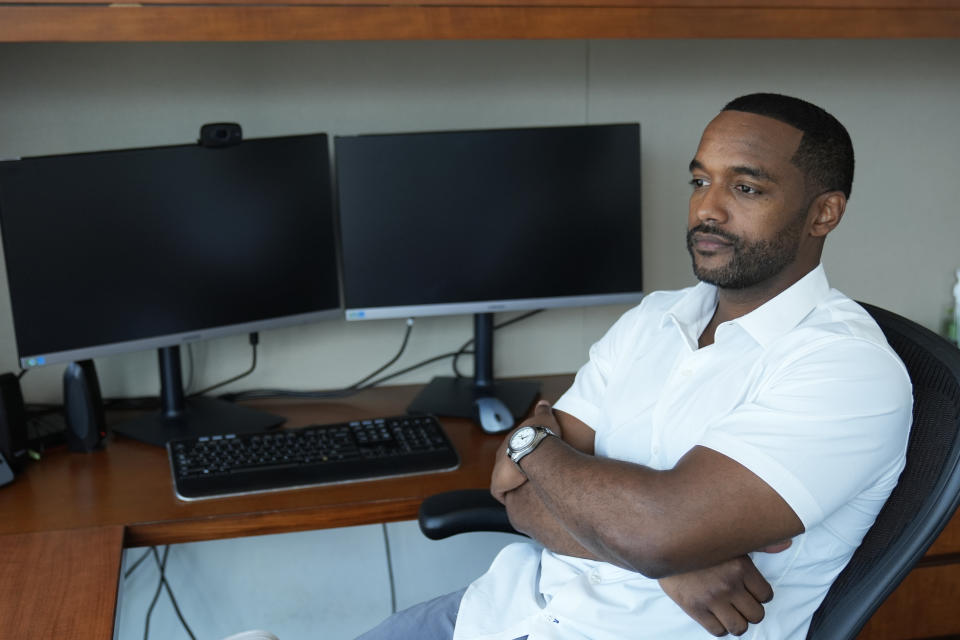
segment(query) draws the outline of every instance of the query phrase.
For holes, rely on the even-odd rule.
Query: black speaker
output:
[[[242,142],[242,130],[240,125],[235,123],[212,123],[201,125],[199,144],[205,147],[221,147],[234,145]]]
[[[64,372],[63,386],[64,413],[66,425],[66,445],[71,451],[86,452],[92,451],[104,443],[106,436],[106,425],[103,404],[96,370],[92,359],[70,363]]]
[[[0,451],[13,471],[19,471],[27,457],[26,413],[19,378],[13,373],[0,374]]]

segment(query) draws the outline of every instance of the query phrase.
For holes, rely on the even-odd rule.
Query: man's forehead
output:
[[[799,129],[770,117],[744,112],[730,110],[722,112],[711,121],[704,131],[695,158],[701,162],[706,162],[705,156],[719,156],[731,164],[752,164],[757,163],[763,166],[771,164],[790,163],[800,144],[803,134]]]

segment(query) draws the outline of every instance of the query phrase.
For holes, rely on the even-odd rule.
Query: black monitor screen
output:
[[[73,360],[291,324],[337,313],[340,307],[326,134],[244,140],[235,146],[215,148],[189,145],[38,157],[0,163],[0,219],[17,343],[22,366]]]
[[[335,144],[346,314],[348,319],[463,313],[636,301],[642,292],[639,124],[619,124],[336,137]]]

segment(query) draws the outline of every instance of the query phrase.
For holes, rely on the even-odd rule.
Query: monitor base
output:
[[[502,380],[494,382],[491,386],[477,386],[472,378],[436,377],[420,392],[406,410],[410,413],[427,413],[443,416],[475,418],[474,402],[478,397],[493,396],[501,400],[507,407],[516,421],[520,421],[528,414],[540,392],[540,383],[532,381]]]
[[[111,427],[112,431],[136,440],[161,447],[173,439],[234,433],[247,433],[267,430],[281,425],[286,418],[214,398],[198,397],[187,400],[185,410],[175,418],[165,418],[159,411],[138,417]]]

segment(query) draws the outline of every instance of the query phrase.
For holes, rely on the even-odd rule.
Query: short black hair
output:
[[[800,99],[784,95],[768,93],[754,93],[736,98],[726,105],[722,111],[734,110],[769,117],[785,123],[803,132],[803,137],[791,161],[805,174],[808,185],[820,191],[842,191],[849,200],[851,194],[854,171],[854,152],[849,134],[844,126],[833,116],[822,108]]]

